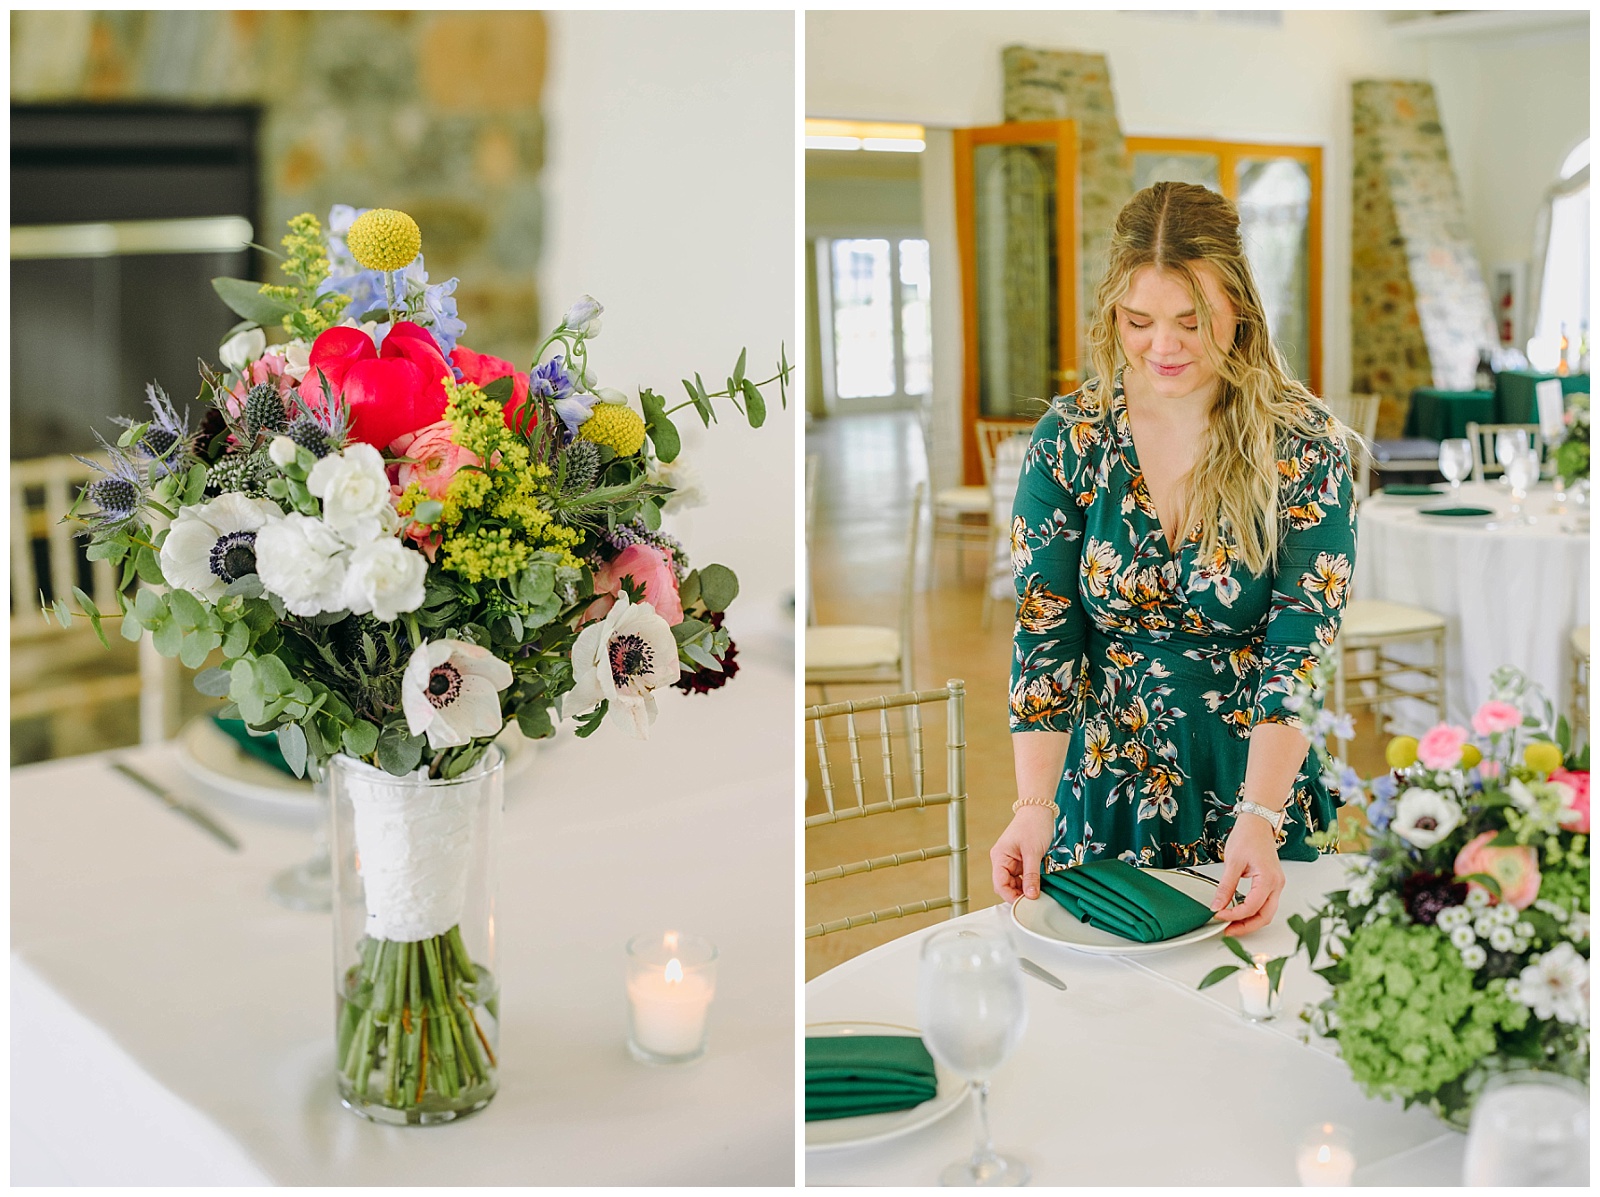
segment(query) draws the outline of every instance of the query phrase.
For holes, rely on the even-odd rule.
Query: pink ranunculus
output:
[[[298,410],[298,405],[290,399],[300,381],[288,372],[284,356],[269,351],[250,363],[238,382],[230,389],[223,403],[229,415],[237,418],[243,414],[249,390],[262,383],[270,381],[274,383],[285,402],[286,411],[292,419]]]
[[[1512,730],[1521,725],[1523,718],[1521,711],[1511,704],[1499,701],[1491,700],[1483,703],[1474,714],[1471,721],[1473,730],[1480,735],[1492,735]]]
[[[1590,820],[1589,771],[1572,771],[1563,768],[1553,771],[1547,780],[1565,785],[1573,794],[1572,800],[1563,810],[1559,818],[1560,825],[1563,829],[1581,834],[1590,834]]]
[[[602,565],[594,574],[596,599],[585,612],[585,619],[601,618],[609,611],[621,589],[621,580],[626,576],[644,589],[644,598],[669,625],[676,625],[684,619],[676,575],[665,551],[651,545],[636,544],[628,547],[614,559]]]
[[[1417,757],[1426,768],[1437,770],[1450,768],[1459,764],[1462,758],[1462,750],[1468,738],[1466,729],[1453,725],[1441,724],[1435,726],[1422,736],[1417,747]]]
[[[1498,899],[1490,892],[1491,903],[1504,901],[1516,909],[1526,909],[1537,898],[1541,881],[1537,855],[1534,849],[1528,846],[1490,847],[1498,833],[1492,829],[1477,836],[1462,849],[1453,865],[1457,879],[1480,873],[1492,876],[1499,884],[1500,892]],[[1484,888],[1477,882],[1469,882],[1469,888]]]
[[[481,466],[482,460],[475,454],[451,441],[452,427],[448,421],[438,421],[413,433],[402,435],[393,442],[391,448],[397,455],[414,460],[401,463],[398,470],[398,482],[402,490],[413,483],[421,487],[432,499],[443,500],[450,481],[463,466]]]

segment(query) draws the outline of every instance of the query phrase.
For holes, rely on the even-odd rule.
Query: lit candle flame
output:
[[[679,934],[675,931],[669,931],[664,934],[663,943],[665,950],[675,952],[679,946]]]
[[[678,984],[682,982],[684,976],[681,962],[674,956],[668,963],[664,971],[665,982],[669,984]]]
[[[1270,958],[1265,954],[1257,954],[1253,956],[1255,970],[1263,973]]]
[[[1329,1146],[1325,1144],[1319,1147],[1316,1158],[1319,1165],[1324,1165],[1328,1164],[1331,1158],[1331,1150]]]

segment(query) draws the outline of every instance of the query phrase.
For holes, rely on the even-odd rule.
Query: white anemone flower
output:
[[[677,646],[669,625],[648,602],[632,603],[623,592],[604,619],[582,628],[571,652],[575,679],[572,702],[579,713],[593,709],[603,700],[610,702],[609,710],[635,738],[645,739],[656,714],[654,690],[677,681],[680,675]]]
[[[160,565],[167,584],[184,589],[206,602],[218,602],[229,583],[257,571],[256,534],[267,522],[282,515],[276,503],[230,491],[207,503],[181,508],[160,550]]]
[[[1540,1019],[1555,1019],[1563,1023],[1587,1025],[1589,1020],[1589,962],[1578,953],[1570,943],[1563,943],[1543,954],[1521,972],[1516,997]]]
[[[411,656],[402,681],[402,705],[411,735],[426,733],[431,749],[461,746],[476,738],[498,735],[503,722],[498,692],[509,686],[514,678],[510,666],[483,647],[455,640],[424,641]]]
[[[1395,833],[1420,849],[1429,848],[1447,837],[1462,821],[1462,813],[1459,805],[1439,792],[1419,787],[1412,787],[1403,792],[1397,802],[1391,826]]]

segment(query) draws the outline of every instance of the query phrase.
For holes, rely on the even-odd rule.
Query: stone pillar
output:
[[[1352,391],[1382,394],[1378,436],[1399,436],[1413,388],[1471,389],[1480,350],[1497,344],[1488,292],[1471,243],[1431,84],[1420,82],[1368,80],[1353,84]]]

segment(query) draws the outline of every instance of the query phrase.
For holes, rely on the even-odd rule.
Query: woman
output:
[[[1011,544],[1019,597],[1010,705],[1019,796],[1012,821],[991,852],[995,889],[1007,900],[1039,894],[1039,874],[1110,856],[1157,868],[1225,860],[1214,908],[1241,935],[1271,921],[1284,883],[1279,859],[1314,859],[1308,832],[1334,826],[1337,811],[1287,698],[1337,633],[1354,559],[1354,502],[1344,431],[1311,393],[1289,375],[1274,347],[1241,242],[1238,215],[1228,200],[1199,186],[1162,182],[1135,194],[1119,215],[1090,333],[1095,382],[1053,403],[1033,434],[1016,499]],[[1242,877],[1251,890],[1240,906],[1225,909]]]

